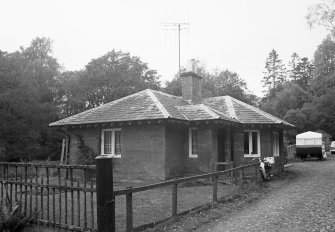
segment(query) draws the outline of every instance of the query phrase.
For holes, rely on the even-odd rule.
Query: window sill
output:
[[[107,154],[101,154],[101,156],[112,156],[110,157],[120,159],[121,157],[121,155]]]
[[[189,158],[198,158],[198,155],[197,154],[193,154],[191,155],[190,153]]]
[[[260,154],[244,154],[244,158],[245,157],[255,158],[260,157]]]

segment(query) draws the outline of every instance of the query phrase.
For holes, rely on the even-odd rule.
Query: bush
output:
[[[21,231],[25,228],[32,222],[34,217],[32,216],[27,216],[26,217],[25,212],[21,212],[22,207],[22,203],[23,202],[19,201],[14,205],[12,210],[10,210],[10,204],[11,204],[8,199],[5,204],[0,206],[0,231],[9,232],[17,232]]]
[[[80,143],[77,154],[78,160],[77,159],[78,164],[85,165],[90,165],[95,164],[95,159],[96,155],[92,149],[89,146],[85,145],[83,139],[80,137],[82,136],[78,136]]]

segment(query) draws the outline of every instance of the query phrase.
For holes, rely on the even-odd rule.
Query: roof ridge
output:
[[[212,109],[210,109],[205,105],[203,104],[199,104],[200,107],[204,110],[210,115],[214,118],[217,119],[221,119],[219,118],[221,117],[214,112],[210,110]]]
[[[183,101],[189,105],[191,105],[189,102],[184,100],[181,96],[177,96],[163,92],[161,91],[149,89],[153,92],[158,93],[164,95],[168,97],[171,97],[176,98]]]
[[[154,94],[152,90],[150,89],[148,89],[146,90],[148,94],[158,108],[161,112],[165,118],[168,118],[172,116],[167,112],[167,110],[165,108]]]
[[[183,107],[185,106],[174,106],[178,111],[179,112],[184,116],[184,118],[190,121],[190,119],[180,110],[182,109],[178,109]]]
[[[233,121],[240,122],[239,120],[235,118],[235,119],[230,118],[230,116],[228,116],[224,113],[219,110],[218,110],[206,105],[206,107],[210,109],[212,111],[216,113],[222,114],[224,116],[229,119]],[[221,116],[220,118],[222,119]]]
[[[152,90],[150,91],[158,93],[171,97],[173,97],[181,99],[181,97],[166,93],[158,90],[148,89],[146,90]]]
[[[202,99],[206,99],[219,98],[224,98],[226,96],[216,96],[212,97],[208,97]]]
[[[230,96],[223,96],[227,106],[228,112],[231,118],[236,119],[237,119],[237,116],[234,108],[233,105],[232,101]]]

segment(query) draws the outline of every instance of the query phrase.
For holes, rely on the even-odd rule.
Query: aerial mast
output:
[[[181,30],[189,29],[189,23],[165,23],[164,22],[165,30],[178,30],[178,62],[179,66],[178,68],[179,74],[181,69],[180,60],[181,49],[180,44],[180,38]]]

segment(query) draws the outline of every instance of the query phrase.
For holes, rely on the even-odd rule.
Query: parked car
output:
[[[330,147],[330,152],[331,154],[335,154],[335,141],[332,141]]]

